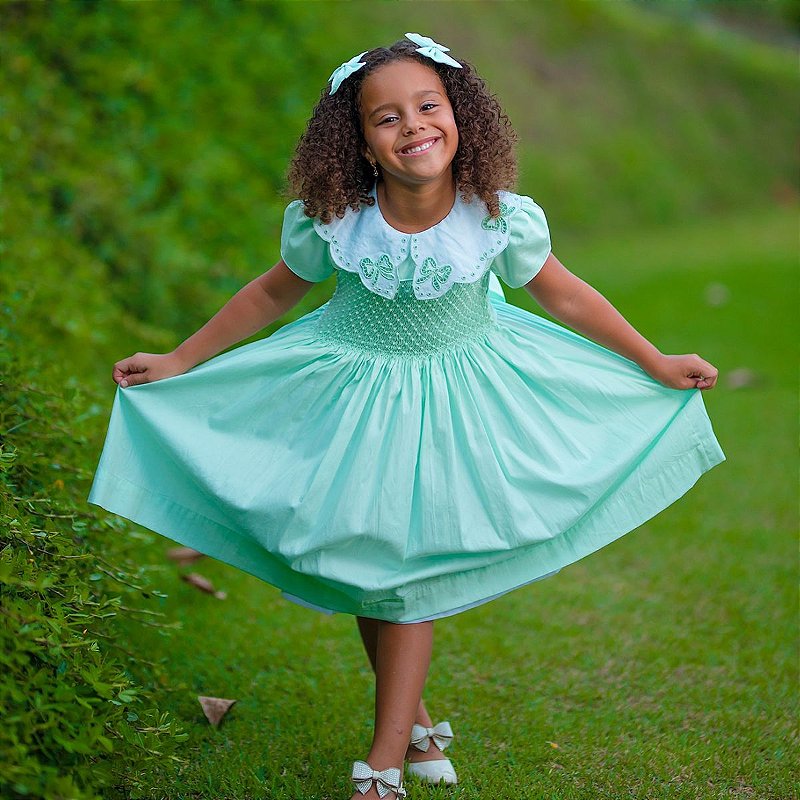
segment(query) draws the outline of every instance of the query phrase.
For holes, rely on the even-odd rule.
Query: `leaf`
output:
[[[730,389],[735,390],[756,386],[763,383],[763,379],[755,372],[748,368],[738,368],[727,373],[726,380],[726,384]]]
[[[213,594],[215,590],[213,585],[210,580],[197,573],[189,573],[181,576],[182,580],[202,591],[206,593]]]
[[[198,696],[198,700],[206,717],[211,725],[216,728],[220,723],[222,719],[237,701],[237,700],[228,699],[204,696]]]
[[[201,591],[205,593],[211,594],[218,599],[224,600],[227,596],[226,592],[220,590],[216,590],[211,581],[198,573],[189,573],[181,576],[183,580]]]
[[[205,557],[201,552],[188,547],[176,547],[167,551],[167,557],[171,560],[175,562],[180,566],[187,566]]]
[[[726,304],[730,298],[730,291],[728,287],[721,283],[710,283],[705,290],[705,300],[708,305],[714,307],[720,307]]]

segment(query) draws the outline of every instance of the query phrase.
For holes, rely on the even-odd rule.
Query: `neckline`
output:
[[[449,211],[440,221],[420,231],[411,233],[398,230],[387,221],[380,208],[377,193],[377,181],[373,186],[370,194],[374,200],[374,207],[376,210],[378,218],[383,225],[395,234],[403,236],[418,236],[433,230],[445,224],[453,215],[461,199],[460,192],[456,189],[454,202]]]

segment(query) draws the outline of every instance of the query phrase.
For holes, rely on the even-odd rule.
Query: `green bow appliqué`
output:
[[[499,205],[500,212],[500,216],[496,218],[489,216],[485,217],[482,222],[481,225],[484,230],[495,231],[505,234],[508,232],[508,224],[505,218],[509,213],[509,209],[507,205],[501,202]]]
[[[432,257],[428,257],[423,262],[419,270],[419,275],[415,283],[422,284],[430,280],[434,290],[439,291],[441,287],[446,281],[452,271],[452,267],[448,264],[440,265]]]
[[[374,287],[380,275],[392,282],[394,276],[394,271],[392,261],[389,256],[384,254],[375,262],[368,258],[363,258],[359,263],[364,275]]]

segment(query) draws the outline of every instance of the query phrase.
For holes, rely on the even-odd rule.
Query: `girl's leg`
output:
[[[375,672],[376,676],[375,729],[371,748],[365,760],[376,770],[383,770],[393,766],[403,769],[403,760],[409,743],[411,730],[419,705],[431,657],[433,630],[433,622],[402,624],[377,621]],[[374,783],[366,795],[354,793],[351,800],[367,800],[378,797]]]
[[[360,635],[373,670],[375,671],[377,642],[379,620],[363,617],[356,617]],[[433,741],[429,741],[429,750],[421,751],[408,744],[406,758],[413,762],[420,761],[441,759],[445,757]],[[424,702],[421,698],[413,721],[427,727],[433,727],[433,722],[425,706]]]

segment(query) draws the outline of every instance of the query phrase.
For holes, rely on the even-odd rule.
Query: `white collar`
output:
[[[318,235],[329,244],[331,258],[338,267],[346,271],[358,273],[364,286],[373,292],[389,299],[393,299],[399,286],[398,267],[410,255],[414,263],[413,292],[418,300],[441,298],[454,283],[471,283],[482,277],[495,257],[507,247],[509,239],[509,218],[521,207],[521,196],[507,191],[499,191],[501,217],[489,217],[485,204],[476,197],[467,204],[458,191],[450,213],[437,224],[419,233],[411,234],[401,232],[390,226],[383,217],[373,188],[371,195],[376,202],[371,206],[364,205],[357,211],[348,208],[343,218],[336,217],[327,225],[314,218],[314,228]]]

